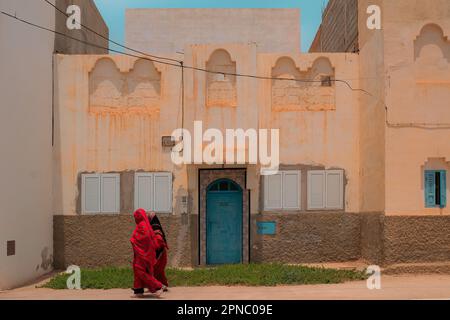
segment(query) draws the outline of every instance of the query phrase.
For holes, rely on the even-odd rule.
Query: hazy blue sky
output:
[[[125,9],[128,8],[301,8],[301,14],[302,46],[302,51],[307,51],[314,37],[321,20],[321,13],[328,0],[95,0],[98,7],[107,23],[110,30],[110,38],[120,43],[124,43],[124,33]]]

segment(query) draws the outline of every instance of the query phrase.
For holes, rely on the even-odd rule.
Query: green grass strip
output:
[[[348,270],[341,270],[278,264],[239,264],[237,265],[228,265],[190,270],[170,268],[167,271],[170,286],[174,287],[187,286],[185,287],[206,286],[266,286],[289,285],[322,284],[334,284],[367,279],[364,272]],[[133,273],[131,268],[104,268],[100,269],[81,269],[81,285],[82,289],[100,289],[131,288],[133,283]],[[66,283],[69,275],[63,273],[56,276],[43,286],[44,288],[61,289],[67,289]]]

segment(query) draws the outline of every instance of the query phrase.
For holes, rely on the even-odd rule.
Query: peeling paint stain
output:
[[[49,254],[49,249],[50,248],[46,247],[41,251],[41,259],[40,268],[41,268],[46,271],[50,269],[53,263],[53,255],[51,254]]]

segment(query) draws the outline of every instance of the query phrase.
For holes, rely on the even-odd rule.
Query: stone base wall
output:
[[[379,213],[356,214],[332,212],[310,212],[306,213],[280,213],[252,215],[250,226],[250,262],[264,262],[303,263],[340,262],[363,259],[369,263],[384,266],[405,263],[425,263],[450,261],[450,216],[421,217],[417,216],[385,216]],[[134,221],[131,215],[106,215],[84,216],[54,216],[54,267],[60,270],[72,264],[84,267],[129,266],[132,259],[132,250],[129,240],[134,227]],[[185,267],[199,265],[198,231],[198,215],[175,216],[161,215],[160,219],[166,230],[169,247],[169,266]],[[276,221],[276,235],[261,235],[257,233],[257,225],[258,221]]]
[[[383,234],[384,254],[383,264],[387,265],[401,263],[436,262],[450,261],[450,216],[408,216],[404,217],[400,216],[386,216],[384,219],[384,230]]]
[[[74,265],[91,268],[109,266],[130,266],[133,257],[131,244],[129,240],[135,226],[134,218],[130,215],[102,215],[80,216],[54,216],[54,268],[63,269],[70,265]],[[182,267],[196,265],[192,252],[196,252],[196,219],[192,219],[188,216],[175,216],[159,215],[160,220],[165,228],[169,249],[169,265]]]
[[[292,213],[274,214],[254,215],[252,221],[252,262],[310,263],[323,262],[338,262],[360,259],[360,217],[356,214],[321,212],[312,212],[310,213]],[[257,235],[257,223],[261,221],[276,221],[276,235]]]

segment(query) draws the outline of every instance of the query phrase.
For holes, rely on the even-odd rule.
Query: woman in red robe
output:
[[[150,223],[153,230],[155,234],[156,252],[156,262],[154,266],[154,274],[155,278],[163,284],[163,290],[167,292],[167,287],[169,286],[167,278],[165,273],[165,269],[167,264],[167,255],[168,247],[165,234],[161,224],[158,218],[155,213],[151,213],[150,218]]]
[[[154,276],[154,266],[156,262],[156,246],[155,235],[146,214],[145,210],[139,209],[134,212],[134,218],[136,223],[136,227],[130,240],[132,244],[134,253],[133,265],[134,277],[134,289],[135,294],[143,294],[143,288],[148,288],[151,293],[156,294],[160,294],[163,286]]]

